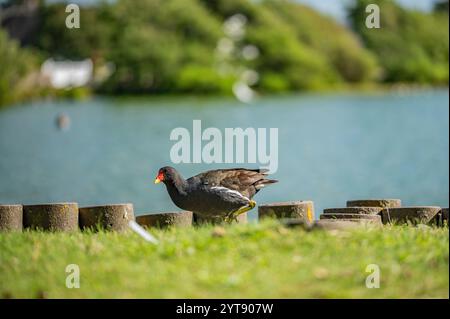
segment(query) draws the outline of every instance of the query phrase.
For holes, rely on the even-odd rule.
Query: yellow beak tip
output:
[[[154,182],[154,184],[157,184],[161,182],[161,180],[157,178],[156,178]]]

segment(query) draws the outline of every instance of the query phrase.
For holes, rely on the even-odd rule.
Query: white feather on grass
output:
[[[155,237],[148,232],[142,227],[134,221],[132,220],[130,220],[128,224],[131,229],[145,240],[153,244],[157,245],[159,242]]]

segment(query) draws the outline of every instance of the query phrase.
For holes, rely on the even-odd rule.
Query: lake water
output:
[[[133,202],[137,216],[147,212],[176,210],[162,184],[154,186],[153,182],[159,166],[174,165],[186,178],[207,169],[230,166],[220,164],[171,164],[169,152],[174,142],[169,140],[170,131],[178,126],[192,130],[193,119],[201,119],[203,128],[216,127],[222,130],[227,127],[279,128],[279,167],[273,177],[281,181],[261,191],[255,198],[258,203],[289,200],[314,200],[317,216],[323,208],[345,206],[346,200],[362,198],[402,198],[404,205],[437,205],[449,207],[449,93],[445,90],[404,93],[302,95],[260,98],[249,105],[242,104],[231,98],[220,99],[191,97],[138,99],[98,98],[81,102],[39,102],[0,110],[0,203],[31,203],[61,201],[75,201],[82,205],[109,203]],[[71,127],[66,131],[57,130],[55,119],[62,111],[70,117]],[[254,164],[236,164],[254,168]],[[256,216],[256,208],[250,215]]]

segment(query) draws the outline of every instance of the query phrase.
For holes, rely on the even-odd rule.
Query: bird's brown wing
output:
[[[201,179],[202,183],[211,187],[225,187],[229,189],[237,191],[248,198],[252,198],[256,193],[260,189],[266,185],[277,182],[276,180],[266,179],[267,174],[267,170],[259,169],[253,169],[236,168],[232,169],[221,169],[208,171],[196,176]]]

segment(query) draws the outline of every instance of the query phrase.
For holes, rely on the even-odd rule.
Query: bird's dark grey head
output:
[[[173,183],[180,178],[180,177],[179,173],[175,170],[175,168],[168,166],[166,166],[159,169],[158,174],[155,180],[155,183],[164,182],[162,183],[168,184]]]

